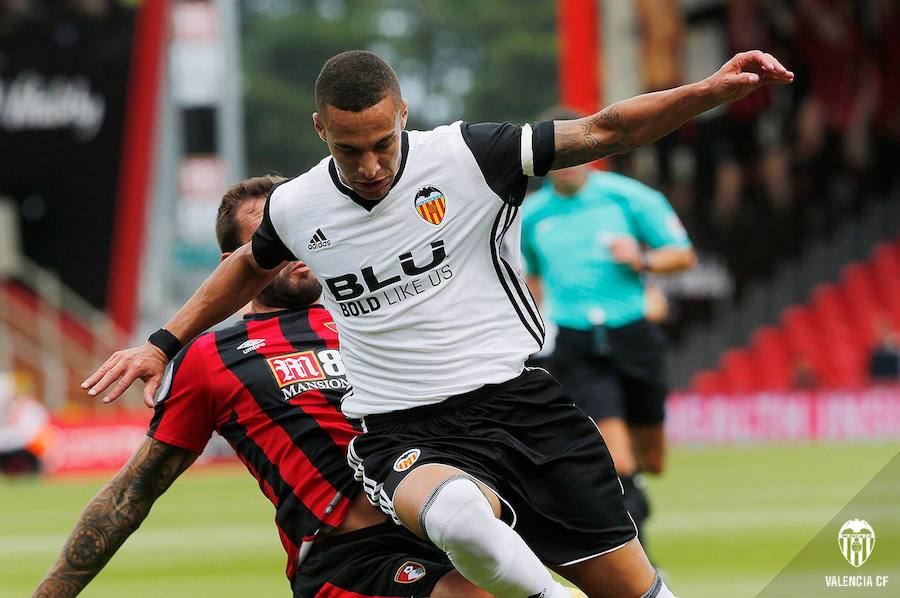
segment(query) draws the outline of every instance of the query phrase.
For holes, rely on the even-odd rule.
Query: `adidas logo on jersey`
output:
[[[310,240],[308,246],[308,250],[315,250],[325,248],[331,246],[331,241],[327,239],[321,229],[317,229],[316,232]]]

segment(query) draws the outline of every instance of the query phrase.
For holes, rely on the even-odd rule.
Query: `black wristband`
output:
[[[171,361],[183,347],[181,341],[165,328],[161,328],[149,336],[148,342],[160,349],[167,357]]]
[[[650,255],[646,252],[642,251],[640,255],[640,265],[641,263],[640,270],[642,272],[652,272],[652,267],[650,261]]]

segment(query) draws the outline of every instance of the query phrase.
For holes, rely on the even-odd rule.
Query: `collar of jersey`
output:
[[[323,305],[316,303],[307,306],[303,308],[290,308],[276,311],[259,313],[248,313],[243,316],[243,320],[261,320],[288,315],[295,313],[304,313],[315,308],[324,308]]]
[[[368,211],[373,209],[385,199],[383,198],[375,201],[363,199],[350,187],[346,185],[341,181],[333,158],[329,162],[328,169],[332,180],[336,188],[343,194]],[[409,146],[408,135],[406,131],[402,131],[401,154],[400,164],[388,194],[397,185],[404,171],[407,160]]]

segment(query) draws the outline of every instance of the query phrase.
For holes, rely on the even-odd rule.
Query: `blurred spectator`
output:
[[[40,471],[42,458],[47,446],[50,432],[48,411],[37,399],[18,392],[13,376],[9,374],[0,374],[0,472],[9,475],[34,474]]]
[[[776,54],[798,74],[793,86],[766,89],[696,121],[658,143],[652,152],[614,159],[622,171],[666,192],[701,253],[723,257],[735,280],[734,297],[739,300],[750,281],[773,275],[780,262],[799,253],[813,240],[822,239],[860,212],[873,197],[898,189],[900,170],[895,165],[900,149],[900,7],[898,0],[689,0],[667,1],[640,0],[635,3],[645,92],[695,78],[693,69],[705,60],[717,61],[742,49],[757,48]],[[675,313],[710,314],[702,311],[684,312],[674,296]]]
[[[684,83],[681,68],[683,37],[683,19],[677,0],[638,0],[636,4],[640,24],[642,31],[642,49],[643,83],[644,91],[655,91],[672,88]],[[663,137],[652,145],[656,152],[659,184],[668,190],[673,178],[672,165],[672,155],[678,143],[678,134]]]
[[[790,374],[791,388],[795,390],[816,390],[819,386],[819,382],[815,370],[810,362],[803,355],[795,355],[792,360]]]
[[[868,367],[870,378],[874,381],[895,381],[900,380],[900,333],[893,329],[885,319],[876,324],[876,343],[870,354]]]

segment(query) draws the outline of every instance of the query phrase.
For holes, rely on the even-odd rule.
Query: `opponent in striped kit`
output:
[[[154,501],[202,452],[215,431],[228,442],[274,507],[277,532],[287,555],[287,575],[296,597],[338,598],[451,596],[484,598],[485,594],[463,579],[440,551],[394,524],[368,503],[345,463],[348,444],[360,431],[340,413],[340,399],[348,387],[332,316],[317,302],[323,290],[304,264],[292,263],[252,300],[251,312],[235,325],[201,335],[179,352],[169,364],[155,398],[155,410],[146,441],[129,463],[87,506],[58,562],[45,579],[35,595],[62,598],[77,595],[146,516]],[[217,221],[217,235],[224,256],[248,241],[262,216],[265,197],[279,180],[274,177],[259,177],[236,184],[225,194]]]

